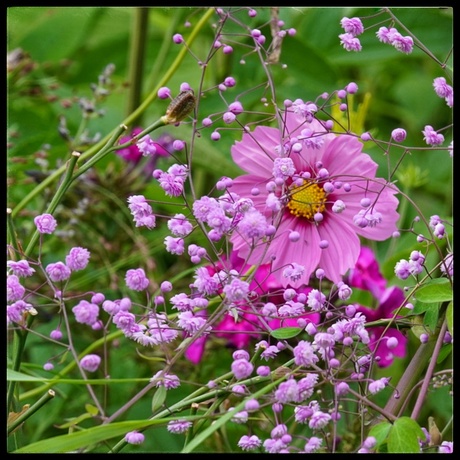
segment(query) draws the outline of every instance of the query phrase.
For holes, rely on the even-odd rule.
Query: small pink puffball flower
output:
[[[98,368],[101,362],[101,358],[98,355],[94,354],[88,354],[81,359],[80,364],[83,369],[89,372],[95,372]]]

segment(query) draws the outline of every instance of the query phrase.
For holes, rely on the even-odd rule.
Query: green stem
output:
[[[25,347],[26,340],[28,335],[27,332],[21,329],[17,329],[14,334],[12,358],[13,362],[12,368],[15,372],[20,370],[21,360],[22,354]],[[13,404],[14,393],[16,385],[16,382],[10,381],[8,386],[7,397],[7,407],[9,410],[13,410],[12,404]],[[28,319],[28,323],[31,323],[33,321],[33,317],[29,315]]]
[[[103,148],[98,152],[88,161],[81,166],[75,174],[71,177],[70,182],[72,182],[87,171],[98,162],[102,159],[109,153],[114,150],[113,146],[121,134],[123,132],[127,129],[125,125],[119,125],[113,133]]]
[[[36,412],[55,396],[55,392],[52,390],[48,390],[48,392],[44,395],[31,407],[24,413],[16,419],[10,424],[8,426],[8,434],[10,434],[26,420]]]
[[[12,217],[12,210],[9,208],[7,208],[7,225],[8,241],[12,242],[10,243],[15,252],[22,254],[22,249],[17,238],[16,232],[14,224]],[[15,260],[15,256],[14,252],[10,252],[12,253],[9,253],[9,258]]]
[[[77,152],[73,152],[67,166],[66,174],[56,193],[46,211],[46,213],[52,214],[60,202],[72,181],[72,175],[78,159],[81,154]],[[40,235],[37,229],[31,239],[25,251],[26,256],[30,255]]]
[[[164,36],[162,43],[157,54],[153,65],[150,71],[150,74],[147,79],[146,86],[147,89],[154,88],[157,77],[165,66],[166,59],[173,43],[171,39],[175,31],[181,15],[181,10],[177,8],[176,13],[169,18],[169,24]],[[155,10],[152,14],[155,15]],[[190,42],[190,39],[187,41]]]
[[[150,9],[142,7],[135,7],[134,12],[131,37],[132,37],[129,55],[129,71],[128,80],[129,84],[127,106],[127,114],[133,113],[140,104],[141,100],[143,71],[144,66],[145,46],[147,42],[147,33],[148,17]],[[140,117],[138,123],[141,123]]]

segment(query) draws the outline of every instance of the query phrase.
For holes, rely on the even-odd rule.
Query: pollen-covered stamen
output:
[[[286,204],[289,210],[295,217],[304,217],[310,220],[313,220],[315,214],[324,212],[326,208],[325,204],[327,195],[324,189],[315,182],[311,180],[304,180],[303,184],[299,186],[291,186],[289,202]]]

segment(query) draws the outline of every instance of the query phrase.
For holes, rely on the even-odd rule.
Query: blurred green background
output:
[[[8,72],[7,150],[7,206],[13,209],[45,176],[66,162],[70,152],[68,143],[58,132],[59,121],[64,116],[71,136],[78,130],[81,120],[78,98],[92,98],[91,87],[108,64],[115,64],[109,95],[97,104],[103,115],[92,118],[88,124],[88,137],[106,136],[130,114],[133,98],[131,82],[133,43],[141,19],[145,21],[144,55],[136,63],[140,72],[140,103],[151,93],[171,66],[183,46],[174,44],[171,37],[179,32],[186,38],[206,10],[199,8],[153,8],[143,9],[120,7],[9,7],[7,11],[7,52],[21,50],[25,57],[20,66]],[[379,8],[331,8],[281,7],[279,13],[287,28],[294,27],[298,33],[283,40],[280,64],[271,66],[278,105],[285,99],[315,100],[321,93],[343,88],[352,80],[358,84],[359,90],[354,100],[355,110],[368,93],[370,98],[364,124],[357,132],[370,131],[377,138],[388,141],[392,130],[401,127],[409,132],[405,145],[416,147],[401,161],[397,185],[407,192],[419,209],[405,204],[402,228],[410,227],[413,218],[421,212],[427,219],[434,213],[449,221],[452,215],[452,162],[446,150],[423,151],[415,149],[425,147],[422,131],[427,124],[439,129],[452,124],[452,110],[435,94],[432,84],[434,78],[447,74],[417,46],[411,55],[405,55],[378,41],[375,34],[386,15],[363,21],[365,26],[375,25],[360,36],[363,49],[360,53],[347,52],[340,45],[338,35],[344,32],[339,23],[342,17],[373,16]],[[154,231],[136,230],[126,206],[127,196],[138,193],[164,202],[164,196],[156,181],[143,179],[139,167],[128,174],[128,165],[113,153],[70,190],[56,214],[61,233],[48,239],[43,264],[63,259],[70,247],[77,245],[89,248],[92,254],[89,268],[77,274],[70,287],[76,293],[89,290],[103,292],[111,300],[127,294],[123,280],[125,270],[142,266],[155,285],[191,267],[164,252],[162,239],[169,233],[163,221]],[[246,110],[271,111],[260,103],[261,97],[269,97],[263,87],[253,88],[267,80],[255,55],[247,54],[248,39],[231,33],[242,31],[236,24],[229,24],[223,41],[231,43],[235,51],[231,55],[216,54],[204,74],[194,58],[189,54],[167,83],[175,96],[184,81],[196,89],[203,77],[205,89],[214,87],[232,75],[238,84],[224,93],[227,103],[233,102],[238,95]],[[393,13],[437,58],[452,66],[452,8],[393,8]],[[211,141],[209,129],[203,131],[194,151],[196,196],[208,193],[222,173],[234,178],[240,172],[230,159],[230,146],[242,136],[240,130],[224,130],[218,143]],[[24,443],[63,433],[54,425],[62,412],[66,417],[79,415],[87,398],[84,388],[60,384],[59,397],[50,405],[48,414],[39,413],[29,421],[22,434]],[[136,355],[134,344],[121,341],[112,350],[111,377],[150,377],[158,368]],[[33,216],[43,212],[55,192],[55,183],[24,207],[14,218],[18,235],[25,247],[33,229]],[[394,247],[385,242],[375,248],[390,284],[400,283],[393,275],[394,263],[416,247],[413,234],[403,234]],[[31,371],[40,373],[41,366],[57,349],[38,337],[30,337],[25,355]],[[232,355],[228,352],[216,363],[193,367],[183,362],[189,381],[206,382],[208,376],[229,370]],[[163,427],[160,436],[148,437],[142,451],[176,451],[181,449],[182,437],[168,434]],[[213,17],[190,47],[198,59],[205,59],[214,37]],[[223,110],[223,102],[216,91],[205,92],[198,110],[198,120]],[[393,170],[403,150],[392,150],[390,159],[370,142],[365,149],[381,166],[380,176],[387,176],[389,161]],[[450,400],[441,389],[423,410],[434,413],[445,423],[451,411]],[[114,386],[106,400],[109,414],[139,390],[135,386]],[[150,125],[164,113],[168,101],[156,99],[130,127]],[[256,18],[249,19],[246,12],[236,13],[239,19],[262,31],[270,39],[269,8],[260,8]],[[81,350],[100,336],[85,326],[74,334]],[[47,336],[56,321],[55,311],[51,309],[40,317],[37,329]],[[188,141],[191,135],[189,124],[176,127],[164,127],[154,133],[166,133]],[[138,404],[125,416],[129,419],[148,417],[151,407]],[[165,204],[158,207],[160,213],[183,212],[177,205]],[[401,359],[390,371],[396,378],[405,367]],[[452,141],[452,129],[446,129],[443,149]],[[190,389],[184,385],[171,396],[178,399]],[[245,433],[241,427],[235,427],[235,440]],[[172,162],[161,159],[158,166],[164,169]],[[177,284],[187,286],[189,279],[176,279]],[[249,122],[251,115],[243,115],[241,120]],[[222,344],[216,341],[212,346],[218,349]],[[126,452],[140,449],[127,446]]]

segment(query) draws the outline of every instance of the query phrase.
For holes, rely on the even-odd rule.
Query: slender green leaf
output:
[[[285,328],[280,328],[272,331],[271,334],[273,337],[279,340],[288,339],[292,338],[296,336],[301,333],[303,329],[302,328],[294,327],[283,327]]]
[[[32,376],[15,371],[11,369],[7,369],[7,381],[14,381],[35,382],[47,382],[50,380],[46,378],[41,378]]]
[[[97,426],[84,430],[50,438],[30,444],[15,450],[11,453],[71,453],[78,449],[84,448],[110,439],[123,436],[128,432],[158,425],[164,425],[170,421],[178,417],[168,417],[155,420],[139,420],[119,422],[114,422],[110,424]],[[187,416],[182,418],[189,420],[194,420],[200,418],[197,416]]]
[[[167,394],[167,390],[164,386],[160,386],[155,392],[152,399],[152,403],[151,407],[152,409],[152,413],[153,413],[162,406],[166,399]]]

